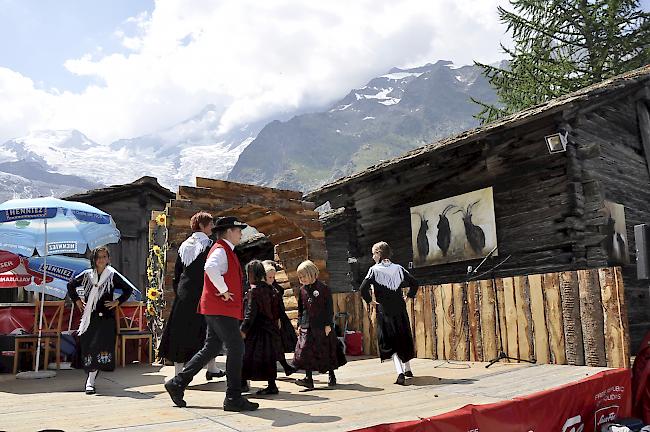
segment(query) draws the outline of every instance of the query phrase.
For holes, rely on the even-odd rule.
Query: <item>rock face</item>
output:
[[[450,61],[439,62],[408,70],[394,69],[387,74],[373,79],[363,88],[353,90],[344,98],[324,112],[299,115],[286,122],[274,121],[265,126],[242,153],[229,176],[230,180],[289,189],[310,190],[325,183],[361,170],[380,161],[392,158],[414,148],[476,126],[479,122],[473,117],[480,109],[469,97],[492,103],[496,98],[495,92],[481,74],[479,68],[472,66],[454,67]]]

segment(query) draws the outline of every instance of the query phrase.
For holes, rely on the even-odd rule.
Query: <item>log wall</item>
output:
[[[580,168],[585,210],[583,239],[588,267],[612,265],[601,245],[607,219],[602,211],[605,200],[624,205],[627,231],[628,251],[630,258],[629,264],[622,266],[622,273],[625,281],[628,310],[630,318],[630,342],[633,353],[650,327],[650,295],[647,281],[638,281],[636,277],[636,248],[633,229],[636,224],[650,223],[650,176],[648,172],[648,155],[644,149],[643,141],[644,131],[650,136],[650,124],[644,124],[644,118],[649,118],[647,101],[635,100],[634,94],[589,112],[577,116],[570,124],[570,138],[576,149],[576,162]]]
[[[469,361],[489,361],[497,356],[502,338],[504,352],[510,356],[526,359],[536,359],[537,363],[619,367],[629,367],[630,355],[626,337],[628,331],[623,277],[620,267],[510,277],[459,283],[421,286],[415,300],[407,300],[417,358]],[[333,294],[335,312],[349,312],[348,328],[363,332],[364,354],[377,355],[376,330],[376,317],[373,305],[369,314],[358,292]]]
[[[169,203],[165,209],[168,245],[166,257],[166,269],[163,289],[168,311],[173,300],[172,280],[178,247],[191,233],[189,222],[192,215],[199,211],[206,211],[215,216],[235,216],[265,234],[274,245],[277,259],[286,271],[278,273],[278,280],[285,288],[285,304],[290,318],[295,319],[297,303],[293,294],[298,284],[296,270],[299,263],[306,259],[311,259],[321,270],[321,279],[327,281],[325,236],[313,203],[302,200],[302,194],[298,192],[203,178],[197,178],[197,187],[179,186],[176,198]]]

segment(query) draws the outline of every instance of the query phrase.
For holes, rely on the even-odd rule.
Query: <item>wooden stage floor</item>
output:
[[[293,378],[303,376],[299,374],[279,380],[280,395],[251,398],[261,403],[258,411],[245,414],[223,412],[222,407],[225,386],[224,378],[209,383],[201,373],[186,391],[187,408],[175,408],[161,383],[173,373],[173,367],[131,365],[111,373],[101,373],[97,381],[97,395],[89,396],[83,394],[84,372],[76,370],[60,371],[55,378],[40,380],[16,380],[13,375],[0,375],[0,431],[35,431],[45,429],[57,429],[67,431],[112,431],[116,430],[161,432],[199,430],[208,431],[263,431],[273,427],[288,431],[327,431],[350,430],[379,424],[410,420],[440,414],[466,405],[497,402],[555,387],[598,373],[606,368],[498,363],[486,370],[485,363],[455,362],[417,359],[412,362],[416,377],[407,381],[408,386],[393,385],[395,375],[392,362],[381,363],[375,358],[351,361],[338,371],[339,386],[335,389],[327,389],[327,375],[316,375],[317,390],[303,391],[293,383]],[[252,392],[264,383],[252,382]]]

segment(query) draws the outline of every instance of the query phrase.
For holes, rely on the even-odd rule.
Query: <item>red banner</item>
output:
[[[0,274],[0,288],[6,288],[23,287],[29,285],[32,281],[32,276],[28,274],[18,274],[10,272]]]
[[[21,259],[18,255],[5,251],[0,251],[0,273],[7,272],[13,270],[18,267],[21,263]]]
[[[627,369],[616,369],[602,372],[582,380],[561,387],[498,403],[482,405],[468,405],[454,411],[440,415],[415,421],[379,425],[357,430],[369,432],[556,432],[591,432],[599,430],[599,426],[618,417],[629,417],[631,412],[631,372]]]

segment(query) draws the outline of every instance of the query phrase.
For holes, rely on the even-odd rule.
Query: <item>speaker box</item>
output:
[[[650,280],[650,226],[646,224],[634,225],[634,232],[636,248],[637,272],[637,278],[640,280]]]

